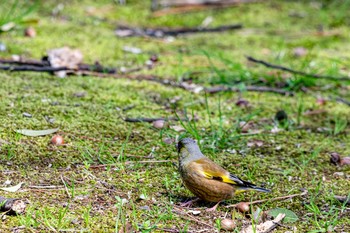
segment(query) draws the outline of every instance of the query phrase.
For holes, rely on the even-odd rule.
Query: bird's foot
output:
[[[217,208],[220,203],[219,201],[218,203],[213,206],[214,207],[208,208],[207,207],[206,212],[211,212],[216,211]]]
[[[181,203],[180,204],[181,207],[187,207],[187,208],[191,207],[193,203],[199,201],[197,200],[201,200],[198,198],[194,198],[196,199],[192,199],[192,200]]]

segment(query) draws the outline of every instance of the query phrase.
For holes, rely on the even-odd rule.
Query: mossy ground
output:
[[[140,82],[124,79],[73,76],[63,79],[46,74],[25,72],[21,73],[0,72],[0,112],[2,129],[0,133],[0,172],[1,182],[9,180],[14,184],[25,181],[24,187],[16,193],[0,192],[1,196],[21,198],[29,201],[26,215],[2,217],[1,232],[10,232],[21,225],[24,232],[72,231],[77,232],[114,232],[126,228],[144,232],[162,232],[166,229],[193,232],[199,231],[212,232],[219,230],[218,219],[232,216],[234,210],[224,208],[225,204],[269,198],[300,192],[301,187],[310,191],[307,196],[286,201],[268,202],[256,205],[265,211],[279,206],[293,211],[301,218],[296,222],[278,228],[277,232],[284,232],[295,226],[298,232],[346,232],[350,231],[349,210],[333,199],[333,195],[349,195],[349,166],[337,167],[329,163],[329,153],[335,151],[344,156],[350,154],[348,125],[350,106],[330,100],[324,105],[317,105],[316,98],[338,96],[349,99],[349,82],[318,80],[277,72],[247,63],[244,55],[249,55],[279,64],[309,72],[340,76],[349,74],[349,41],[350,37],[348,9],[350,1],[266,1],[254,4],[244,4],[222,10],[210,10],[187,14],[151,18],[148,4],[129,0],[124,7],[112,1],[61,1],[65,8],[55,17],[50,14],[57,5],[56,1],[42,1],[34,16],[40,20],[35,27],[38,35],[34,38],[24,37],[21,29],[1,34],[0,40],[7,45],[8,51],[0,53],[1,58],[19,54],[29,58],[41,58],[48,49],[66,46],[80,49],[84,55],[84,61],[92,63],[97,60],[108,66],[135,66],[144,64],[151,54],[159,54],[160,64],[153,70],[140,72],[178,79],[189,72],[218,69],[223,73],[207,73],[194,77],[196,83],[233,85],[241,82],[274,86],[284,83],[284,88],[296,91],[296,96],[282,96],[271,93],[221,93],[213,95],[195,94],[183,90],[144,81]],[[174,206],[192,196],[181,183],[176,167],[177,157],[175,146],[162,142],[166,138],[174,138],[181,134],[169,128],[159,130],[146,123],[126,123],[122,117],[175,117],[175,112],[180,116],[195,114],[199,120],[194,123],[183,122],[188,135],[201,140],[202,152],[245,180],[273,189],[270,194],[250,193],[240,195],[220,206],[217,213],[202,212],[197,216],[185,215],[186,209],[177,210]],[[164,26],[175,27],[199,25],[208,15],[214,18],[212,25],[243,23],[245,28],[232,32],[193,35],[177,38],[171,43],[159,39],[141,38],[118,38],[113,34],[117,23],[146,27]],[[42,129],[58,127],[67,144],[57,147],[49,144],[51,136],[27,137],[14,133],[16,129]],[[282,109],[288,114],[291,123],[287,129],[277,133],[270,133],[275,123],[273,119],[276,112]],[[252,122],[252,130],[264,130],[259,134],[243,135],[239,132],[240,121]],[[121,49],[126,45],[140,48],[145,52],[140,55],[126,53]],[[305,47],[309,53],[305,56],[295,57],[292,50],[297,47]],[[248,99],[250,106],[244,109],[234,104],[240,98]],[[324,114],[304,115],[307,110],[325,110]],[[248,224],[251,219],[237,220],[237,233],[243,224]],[[39,185],[56,185],[57,189],[34,189]],[[143,163],[150,154],[153,161],[169,160],[162,163]],[[264,145],[257,147],[247,143],[261,139]],[[199,203],[196,208],[209,207],[211,203]],[[56,119],[53,124],[46,122],[45,116]],[[181,96],[179,101],[169,106],[169,101]],[[75,97],[76,92],[86,92],[84,97]],[[23,117],[23,111],[32,114],[32,118]],[[131,109],[124,111],[117,110],[133,105]],[[309,88],[306,93],[300,90],[302,86]],[[344,172],[336,177],[334,172]],[[179,126],[180,121],[170,123]],[[228,153],[234,149],[237,153]]]

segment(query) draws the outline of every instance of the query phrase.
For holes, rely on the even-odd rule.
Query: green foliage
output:
[[[282,222],[285,223],[293,223],[297,221],[298,221],[299,218],[298,217],[294,212],[288,209],[282,208],[277,208],[269,210],[268,214],[274,217],[278,217],[276,216],[280,214],[285,214],[285,216]]]
[[[1,2],[0,15],[0,33],[6,31],[10,30],[16,26],[17,25],[25,23],[25,18],[37,10],[38,4],[38,0],[32,1],[9,0],[8,0],[2,0]]]

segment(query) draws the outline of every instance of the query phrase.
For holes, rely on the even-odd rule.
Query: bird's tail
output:
[[[267,193],[270,192],[271,192],[271,190],[260,187],[253,185],[248,185],[246,186],[238,186],[238,187],[235,193],[237,193],[235,194],[250,190],[258,191]]]
[[[232,174],[230,174],[230,179],[235,182],[236,187],[237,185],[237,191],[235,192],[242,192],[248,190],[253,190],[267,193],[270,192],[271,192],[271,190],[256,186],[256,185],[249,182],[243,180]]]
[[[250,188],[249,189],[257,191],[263,192],[267,193],[272,191],[271,190],[260,187],[254,186]]]

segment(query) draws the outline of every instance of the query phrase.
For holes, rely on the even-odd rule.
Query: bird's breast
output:
[[[220,181],[207,178],[201,173],[200,168],[191,166],[190,164],[186,166],[180,166],[180,172],[184,185],[195,195],[201,199],[212,202],[216,202],[232,198],[235,190],[233,185],[228,184]]]

